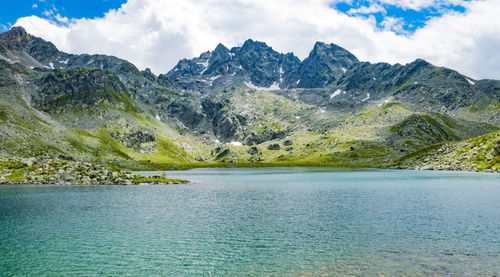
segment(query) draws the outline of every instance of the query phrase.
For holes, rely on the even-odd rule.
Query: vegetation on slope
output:
[[[402,168],[421,169],[452,170],[485,171],[500,172],[500,131],[499,131],[466,140],[457,142],[448,142],[432,145],[403,157],[395,161],[394,166]]]

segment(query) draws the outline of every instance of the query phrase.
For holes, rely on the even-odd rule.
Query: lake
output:
[[[223,168],[167,172],[167,177],[191,180],[190,184],[154,186],[0,186],[0,276],[126,275],[131,276],[287,276],[404,275],[459,275],[498,276],[500,272],[500,174],[458,172],[297,168]]]

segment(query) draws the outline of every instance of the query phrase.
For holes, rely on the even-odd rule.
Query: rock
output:
[[[283,143],[284,146],[289,146],[293,144],[294,143],[290,140],[285,140]]]
[[[280,150],[281,148],[279,144],[271,144],[269,145],[268,145],[267,149],[270,150]]]
[[[215,157],[215,160],[218,160],[223,158],[230,154],[232,152],[228,149],[226,149],[224,150]]]
[[[58,158],[63,160],[70,161],[75,161],[75,159],[71,156],[69,156],[61,154],[57,156],[59,157]]]
[[[265,160],[260,156],[256,155],[255,155],[253,156],[252,156],[247,160],[250,162],[260,162]]]
[[[262,153],[259,148],[255,147],[257,146],[254,146],[250,147],[248,151],[247,150],[248,154],[253,155],[258,154],[262,154]]]
[[[221,152],[222,150],[222,148],[220,147],[216,147],[215,149],[211,151],[211,155],[213,156]]]

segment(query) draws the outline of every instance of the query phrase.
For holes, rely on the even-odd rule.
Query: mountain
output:
[[[275,51],[264,43],[249,39],[240,47],[235,47],[230,50],[220,43],[213,51],[202,53],[200,57],[189,60],[185,59],[180,61],[171,71],[164,75],[160,75],[161,79],[168,80],[179,85],[179,89],[207,92],[221,86],[239,85],[243,84],[251,88],[267,90],[274,90],[298,88],[312,88],[323,87],[329,83],[341,77],[346,70],[358,62],[357,58],[346,50],[334,44],[316,43],[308,58],[301,62],[293,53],[283,54]]]
[[[292,53],[279,53],[263,42],[248,40],[241,46],[229,49],[221,44],[193,59],[183,59],[169,72],[156,76],[148,68],[142,71],[126,60],[104,55],[76,55],[61,52],[51,43],[30,35],[20,26],[0,35],[0,160],[57,159],[61,157],[138,169],[237,164],[242,166],[271,165],[312,165],[390,167],[419,167],[437,145],[461,145],[459,140],[473,144],[483,137],[490,137],[494,146],[499,136],[487,135],[498,131],[500,123],[500,80],[474,80],[453,70],[435,66],[421,59],[404,65],[361,62],[351,53],[337,45],[317,42],[307,58],[302,61]],[[491,152],[489,166],[449,167],[456,169],[499,171],[498,152]]]

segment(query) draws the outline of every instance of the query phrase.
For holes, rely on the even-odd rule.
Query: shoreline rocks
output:
[[[13,160],[0,160],[0,185],[30,184],[39,185],[135,185],[141,183],[145,183],[158,185],[165,184],[176,184],[188,182],[183,180],[168,179],[164,175],[160,176],[147,177],[135,175],[127,170],[119,169],[95,163],[55,159],[43,160],[36,160],[30,159],[29,162]]]

